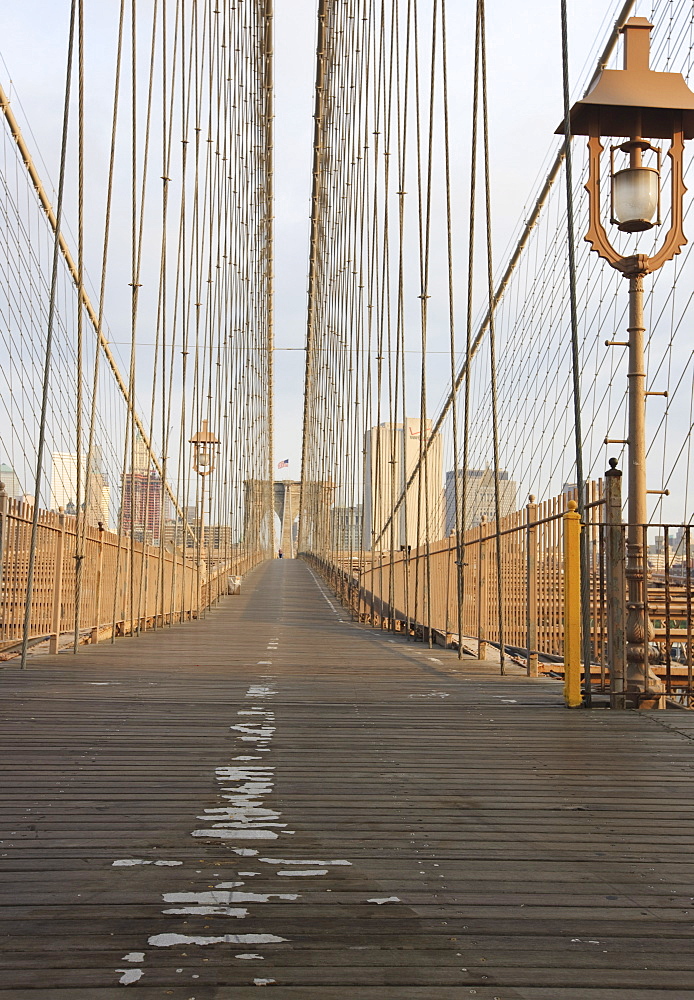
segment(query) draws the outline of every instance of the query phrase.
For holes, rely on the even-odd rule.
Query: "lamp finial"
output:
[[[624,36],[623,58],[624,58],[623,68],[631,72],[639,72],[650,71],[650,33],[653,26],[645,17],[631,17],[621,30]]]

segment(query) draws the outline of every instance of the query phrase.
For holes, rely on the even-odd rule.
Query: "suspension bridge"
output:
[[[691,941],[694,642],[691,471],[694,354],[688,334],[692,303],[690,160],[694,126],[694,13],[686,0],[604,0],[586,64],[577,68],[566,0],[556,5],[557,88],[534,189],[520,192],[498,150],[499,80],[506,91],[504,115],[521,115],[499,57],[492,5],[429,0],[316,0],[313,98],[304,241],[289,252],[306,260],[302,347],[288,339],[291,311],[274,308],[280,270],[275,171],[287,171],[275,67],[285,44],[271,0],[122,0],[109,6],[66,0],[30,29],[38,52],[45,32],[59,56],[49,113],[25,93],[1,41],[2,147],[0,174],[0,674],[3,696],[0,832],[1,997],[107,1000],[130,986],[146,997],[209,1000],[271,987],[280,998],[556,1000],[694,1000]],[[293,420],[301,452],[288,458]]]

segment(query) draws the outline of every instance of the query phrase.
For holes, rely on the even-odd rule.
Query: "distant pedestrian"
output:
[[[282,549],[279,549],[278,552],[278,558],[281,559],[283,558],[283,554]]]

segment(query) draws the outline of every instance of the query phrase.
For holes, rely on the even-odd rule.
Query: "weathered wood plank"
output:
[[[122,993],[121,977],[129,974],[142,997],[207,1000],[255,995],[255,979],[272,979],[273,996],[309,1000],[457,1000],[473,996],[491,1000],[694,1000],[694,950],[691,945],[694,893],[694,801],[692,727],[682,713],[567,713],[555,681],[495,676],[490,665],[457,661],[456,655],[336,619],[303,564],[285,560],[258,568],[238,596],[210,611],[205,620],[81,651],[79,656],[34,657],[26,674],[4,667],[0,735],[0,999],[108,1000]]]

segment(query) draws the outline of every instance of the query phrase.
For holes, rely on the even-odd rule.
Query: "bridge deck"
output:
[[[54,658],[35,657],[23,675],[10,663],[2,672],[1,907],[0,999],[111,1000],[130,983],[142,998],[185,1000],[254,996],[266,984],[277,998],[312,1000],[458,1000],[472,996],[486,1000],[649,1000],[694,998],[694,826],[694,716],[683,712],[614,714],[564,711],[557,682],[497,677],[489,665],[459,664],[454,654],[407,643],[347,622],[301,563],[283,559],[260,567],[247,579],[242,596],[227,599],[203,621]]]

